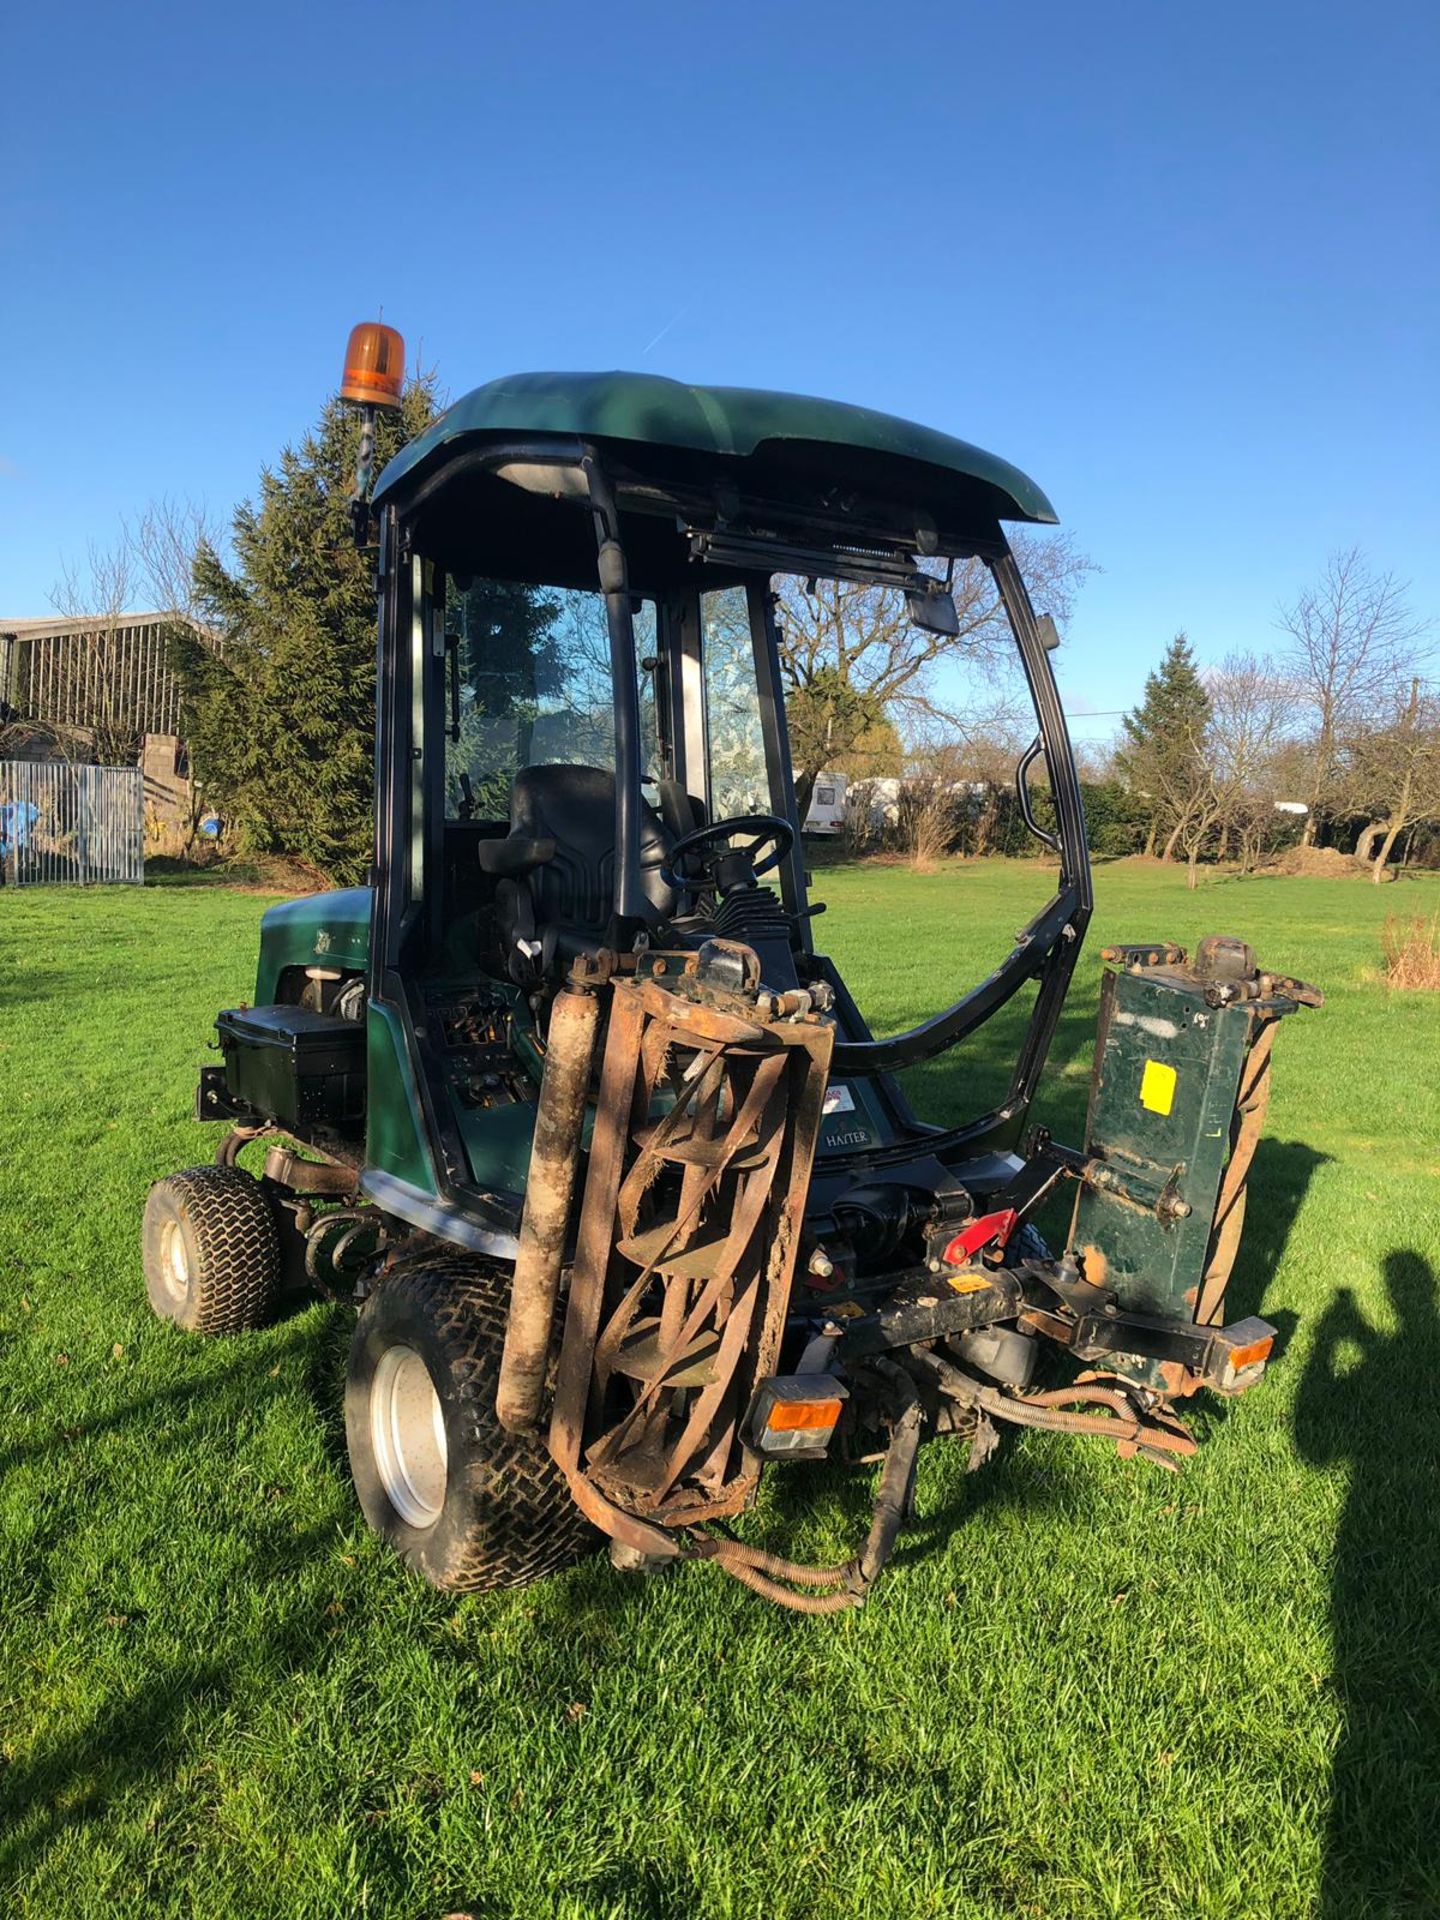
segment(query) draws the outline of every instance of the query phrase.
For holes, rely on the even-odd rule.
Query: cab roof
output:
[[[387,465],[374,488],[377,502],[408,478],[442,463],[443,456],[471,437],[559,436],[623,446],[638,449],[720,457],[720,465],[787,448],[821,450],[838,479],[852,462],[858,473],[873,474],[877,457],[885,469],[908,468],[911,484],[924,482],[923,468],[942,494],[960,494],[987,518],[1053,524],[1058,517],[1042,490],[1011,463],[954,437],[891,415],[841,402],[748,388],[695,386],[657,375],[621,372],[522,373],[494,380],[463,396]]]

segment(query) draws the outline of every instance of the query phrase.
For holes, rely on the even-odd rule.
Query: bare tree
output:
[[[1198,861],[1206,843],[1225,817],[1231,797],[1218,779],[1207,739],[1196,740],[1196,752],[1186,760],[1169,781],[1166,797],[1175,814],[1175,825],[1166,849],[1166,859],[1178,847],[1186,859],[1188,887],[1192,890],[1198,885]]]
[[[1166,852],[1179,848],[1186,858],[1188,887],[1197,886],[1199,860],[1207,848],[1225,859],[1233,842],[1238,845],[1242,870],[1251,870],[1274,832],[1278,774],[1290,722],[1294,695],[1273,661],[1244,652],[1231,654],[1204,678],[1207,705],[1202,717],[1197,713],[1183,739],[1171,742],[1171,752],[1154,762],[1160,797],[1175,823]]]
[[[958,800],[953,783],[946,779],[943,771],[933,766],[900,782],[897,798],[897,837],[915,872],[928,872],[949,852],[955,840],[958,823]]]
[[[1199,859],[1208,846],[1223,860],[1233,841],[1238,843],[1243,871],[1254,867],[1273,827],[1277,759],[1285,742],[1293,700],[1286,682],[1271,660],[1235,652],[1204,677],[1207,709],[1166,757],[1155,762],[1161,797],[1175,823],[1166,853],[1178,848],[1186,858],[1188,887],[1197,886]]]
[[[1356,854],[1369,860],[1376,884],[1385,879],[1387,864],[1400,834],[1418,824],[1440,819],[1440,699],[1426,692],[1418,676],[1413,676],[1407,690],[1396,694],[1388,723],[1368,728],[1352,742],[1350,754],[1357,799],[1372,813],[1372,822],[1362,835]]]
[[[120,631],[124,615],[133,607],[136,580],[134,557],[128,541],[123,539],[108,549],[90,541],[83,563],[66,562],[49,598],[60,616],[74,623],[77,643],[82,652],[85,705],[90,717],[86,726],[97,763],[108,765],[134,764],[141,745],[133,708],[124,684],[126,659]]]
[[[46,757],[53,751],[68,759],[67,745],[61,733],[48,722],[19,718],[0,702],[0,761]]]
[[[940,774],[950,787],[963,786],[967,796],[964,806],[951,807],[955,826],[962,835],[966,852],[980,858],[990,852],[1006,814],[1006,802],[1014,792],[1017,766],[1034,731],[1034,717],[1017,689],[1000,685],[993,688],[988,699],[966,709],[963,728],[955,728],[949,736],[932,728],[923,729],[917,737],[912,755],[915,764]]]
[[[166,496],[147,505],[136,521],[123,523],[123,543],[129,555],[132,571],[152,609],[204,627],[195,582],[195,559],[203,549],[220,552],[224,537],[223,528],[202,503]]]
[[[958,636],[932,634],[912,625],[903,594],[898,591],[830,580],[808,582],[795,577],[780,582],[781,661],[786,680],[798,803],[803,817],[818,773],[832,760],[850,752],[867,731],[888,718],[908,734],[935,724],[960,735],[974,731],[969,719],[939,685],[942,663],[957,658],[986,668],[1008,657],[1013,643],[991,572],[984,562],[974,558],[956,564],[953,588],[959,623]],[[1077,589],[1092,565],[1066,536],[1019,536],[1014,544],[1034,598],[1063,625]]]
[[[1297,797],[1309,802],[1303,844],[1312,844],[1322,818],[1345,808],[1345,735],[1361,730],[1366,719],[1412,671],[1421,653],[1427,624],[1415,618],[1406,600],[1408,588],[1392,574],[1375,574],[1357,547],[1332,554],[1318,583],[1302,592],[1293,604],[1280,610],[1279,625],[1288,638],[1282,663],[1292,682],[1297,701],[1310,711],[1314,729],[1306,772],[1306,791]]]
[[[1239,843],[1242,872],[1255,866],[1275,818],[1278,758],[1285,744],[1294,701],[1284,677],[1271,659],[1243,652],[1230,655],[1205,679],[1211,706],[1203,753],[1215,805],[1213,823],[1219,833],[1219,858],[1226,857],[1232,837]]]

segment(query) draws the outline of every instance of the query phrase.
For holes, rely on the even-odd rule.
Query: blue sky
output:
[[[11,385],[0,419],[0,615],[43,615],[60,565],[157,494],[189,494],[227,510],[334,385],[348,325],[381,305],[453,393],[513,369],[630,366],[689,378],[820,392],[908,414],[993,448],[1034,474],[1102,572],[1084,591],[1058,669],[1081,735],[1104,734],[1176,628],[1187,628],[1203,660],[1273,643],[1274,609],[1344,544],[1411,580],[1418,610],[1440,613],[1437,230],[1440,225],[1440,11],[1431,4],[992,5],[946,4],[517,5],[75,6],[10,11],[0,201],[0,351]]]

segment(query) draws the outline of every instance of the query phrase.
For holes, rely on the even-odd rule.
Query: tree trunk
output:
[[[1148,859],[1154,856],[1158,830],[1158,818],[1152,815],[1144,848],[1144,857]]]
[[[1229,852],[1230,827],[1228,822],[1221,825],[1216,856],[1218,863],[1228,860]]]
[[[1386,864],[1397,837],[1407,823],[1408,813],[1413,787],[1413,765],[1408,765],[1397,800],[1392,809],[1388,828],[1372,869],[1372,877],[1377,885],[1383,881]],[[1413,715],[1418,697],[1419,681],[1412,682],[1411,711]]]
[[[1162,863],[1168,863],[1172,860],[1176,846],[1180,838],[1185,823],[1182,818],[1175,825],[1165,843],[1161,856]]]
[[[1386,823],[1382,820],[1372,822],[1361,831],[1354,851],[1356,860],[1366,864],[1371,860],[1374,843],[1383,831]]]
[[[1199,843],[1197,838],[1196,843],[1190,848],[1187,859],[1187,888],[1192,891],[1198,888],[1198,871]]]
[[[999,806],[999,789],[992,786],[987,786],[985,800],[975,822],[974,835],[974,850],[977,858],[988,855],[998,818]]]
[[[1334,757],[1334,723],[1333,708],[1327,706],[1322,712],[1321,724],[1315,751],[1314,768],[1309,799],[1309,809],[1305,817],[1300,845],[1307,848],[1314,845],[1318,834],[1320,803],[1321,796],[1327,791],[1328,778]]]
[[[1389,855],[1402,828],[1398,823],[1388,828],[1378,853],[1374,859],[1372,867],[1372,879],[1377,884],[1383,883]]]

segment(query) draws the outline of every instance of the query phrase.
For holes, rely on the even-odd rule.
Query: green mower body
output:
[[[1093,907],[1080,788],[1050,663],[1055,624],[1032,607],[1004,523],[1055,519],[1041,490],[1008,463],[934,430],[832,402],[607,374],[518,376],[476,390],[403,451],[355,513],[375,558],[379,616],[374,884],[285,903],[264,915],[254,1006],[219,1015],[220,1062],[202,1074],[199,1115],[228,1123],[220,1183],[193,1182],[156,1204],[152,1297],[194,1326],[230,1330],[241,1300],[234,1249],[254,1225],[235,1159],[258,1140],[278,1239],[310,1283],[363,1304],[352,1375],[351,1448],[366,1514],[439,1585],[505,1584],[558,1564],[596,1527],[622,1566],[710,1558],[770,1598],[820,1613],[863,1599],[907,1510],[918,1444],[962,1435],[979,1461],[1004,1425],[1070,1428],[1170,1462],[1194,1449],[1174,1404],[1201,1387],[1236,1394],[1263,1376],[1274,1329],[1223,1314],[1278,1018],[1318,995],[1262,968],[1239,941],[1110,951],[1087,1139],[1068,1148],[1031,1123],[1032,1105]],[[827,953],[805,863],[786,709],[797,684],[779,625],[783,596],[818,592],[859,597],[938,652],[970,630],[1007,641],[1036,715],[1011,804],[1055,860],[1055,891],[987,976],[907,1032],[877,1038]],[[719,1529],[751,1503],[763,1468],[884,1456],[870,1537],[844,1569],[806,1569],[753,1552]],[[944,1058],[962,1086],[973,1038],[1003,1009],[1029,1005],[1001,1099],[943,1128],[917,1118],[903,1088],[905,1070]],[[224,1298],[197,1304],[181,1269],[224,1239]],[[1039,1211],[1073,1184],[1070,1243],[1053,1254],[1035,1231]],[[234,1227],[206,1242],[194,1223],[213,1193]],[[1044,776],[1053,826],[1036,820],[1031,780]]]

